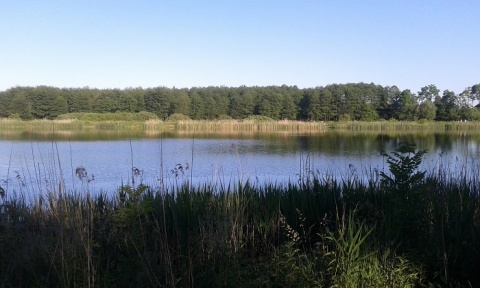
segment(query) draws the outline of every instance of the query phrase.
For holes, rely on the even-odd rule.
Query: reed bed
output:
[[[27,130],[38,131],[55,131],[78,130],[83,129],[84,125],[82,121],[74,119],[54,120],[40,119],[42,120],[32,120],[26,121],[14,119],[0,118],[0,127],[4,130],[22,130],[29,131]]]
[[[156,119],[154,120],[148,120],[143,123],[143,130],[151,132],[166,131],[166,130],[170,131],[175,130],[176,126],[176,122],[169,122]]]
[[[148,118],[153,116],[140,113],[109,113],[109,115],[98,115],[94,113],[79,113],[79,115],[73,114],[64,114],[61,118],[53,120],[34,120],[26,121],[4,118],[0,119],[0,129],[5,130],[46,131],[115,130],[130,130],[154,132],[174,131],[184,133],[200,132],[209,133],[232,133],[245,132],[254,133],[258,132],[287,133],[316,133],[331,130],[365,132],[438,132],[451,131],[480,133],[480,122],[436,122],[432,121],[412,122],[388,121],[366,122],[312,122],[285,120],[275,121],[247,119],[243,120],[186,120],[170,121]],[[69,117],[80,117],[78,118],[67,118]],[[112,117],[116,117],[114,121]]]
[[[370,179],[363,183],[357,176],[339,180],[310,172],[306,166],[297,182],[285,185],[240,183],[224,183],[220,186],[203,184],[193,187],[188,182],[168,187],[156,187],[135,183],[119,187],[112,198],[102,193],[92,197],[87,185],[83,185],[79,192],[70,192],[61,185],[52,185],[27,202],[25,192],[0,189],[0,278],[4,287],[318,287],[382,287],[453,286],[479,287],[480,261],[480,180],[460,173],[455,181],[442,167],[420,178],[412,174],[409,182],[396,180],[390,183],[373,172]]]
[[[3,130],[8,128],[9,129],[14,129],[23,128],[25,125],[25,121],[20,120],[16,119],[4,118],[0,118],[0,126],[2,129]]]
[[[207,121],[197,121],[189,120],[187,121],[179,121],[176,125],[177,130],[183,132],[190,132],[194,131],[223,133],[238,132],[281,132],[304,133],[327,131],[328,128],[324,122],[309,122],[285,120],[279,121],[269,121],[247,120],[229,120]]]
[[[328,126],[332,129],[338,130],[361,131],[408,131],[412,132],[417,131],[469,131],[476,132],[480,131],[480,122],[476,121],[460,122],[423,121],[414,122],[394,121],[360,122],[355,121],[353,122],[328,122]]]
[[[108,120],[92,121],[73,119],[60,119],[50,120],[46,119],[38,120],[31,120],[27,121],[6,119],[0,119],[0,128],[4,131],[29,131],[37,133],[48,132],[55,132],[94,131],[119,131],[124,130],[149,131],[156,130],[163,131],[174,126],[167,126],[164,121],[149,120],[145,121],[123,120]]]

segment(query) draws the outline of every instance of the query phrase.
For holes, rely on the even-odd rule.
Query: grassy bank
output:
[[[0,189],[0,279],[5,287],[316,287],[354,287],[473,286],[479,286],[480,252],[480,180],[463,177],[451,179],[448,171],[437,171],[427,174],[416,170],[423,153],[404,147],[385,157],[390,161],[390,172],[372,174],[368,181],[360,182],[356,177],[340,180],[306,171],[298,182],[285,186],[230,183],[215,187],[207,184],[191,187],[188,183],[167,189],[163,187],[148,187],[140,184],[120,187],[115,197],[98,196],[90,197],[87,189],[80,194],[69,193],[60,185],[28,204],[21,191],[5,195],[5,189]],[[82,171],[77,171],[77,177],[83,177]]]

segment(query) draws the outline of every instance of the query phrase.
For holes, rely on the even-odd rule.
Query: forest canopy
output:
[[[149,112],[155,114],[161,119],[165,119],[174,114],[197,120],[228,119],[242,119],[252,116],[260,116],[277,120],[330,121],[342,121],[355,120],[362,121],[387,120],[414,121],[423,119],[445,121],[480,120],[480,111],[475,105],[480,99],[480,84],[472,85],[459,94],[446,89],[442,92],[433,84],[423,87],[416,93],[409,90],[401,90],[396,86],[382,86],[371,83],[350,83],[346,84],[334,84],[321,87],[300,89],[296,86],[287,86],[245,87],[198,87],[177,89],[164,87],[148,88],[107,89],[83,88],[59,88],[46,86],[28,87],[16,87],[0,92],[0,117],[19,118],[26,120],[33,119],[54,119],[63,114],[70,113],[86,113]]]

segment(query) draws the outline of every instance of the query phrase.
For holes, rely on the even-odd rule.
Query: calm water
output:
[[[441,166],[448,167],[453,175],[461,173],[461,168],[466,168],[470,175],[475,176],[478,158],[480,154],[480,135],[456,133],[435,134],[431,133],[399,134],[395,135],[363,133],[329,132],[314,135],[258,134],[221,136],[197,135],[193,136],[167,135],[149,135],[142,132],[126,133],[98,131],[94,133],[44,134],[21,133],[13,134],[0,133],[0,186],[7,188],[10,194],[17,193],[33,194],[50,191],[57,188],[60,180],[64,179],[67,190],[113,193],[121,184],[142,183],[155,186],[161,183],[172,184],[188,180],[194,183],[227,184],[233,181],[243,181],[279,183],[296,182],[308,170],[321,176],[328,175],[345,179],[354,176],[365,179],[373,173],[387,168],[380,151],[393,151],[400,142],[416,143],[419,149],[429,149],[421,168],[433,171]],[[81,180],[77,172],[84,176]]]

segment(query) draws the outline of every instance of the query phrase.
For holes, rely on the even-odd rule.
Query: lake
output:
[[[331,131],[305,135],[280,133],[216,134],[182,134],[173,132],[165,134],[137,131],[96,131],[94,132],[42,133],[24,132],[12,133],[0,132],[0,185],[11,195],[22,193],[29,197],[45,192],[57,190],[63,178],[67,191],[114,193],[121,184],[144,184],[157,187],[161,185],[174,185],[188,180],[195,185],[206,183],[213,185],[227,185],[232,182],[275,183],[283,185],[289,182],[298,183],[299,179],[314,174],[320,177],[334,177],[338,179],[350,179],[354,177],[365,180],[383,170],[389,170],[380,151],[392,152],[401,142],[416,143],[418,148],[429,150],[420,168],[430,171],[447,168],[452,178],[465,173],[472,177],[476,177],[480,152],[480,135],[463,132],[435,133],[422,132],[390,134],[366,132]]]

